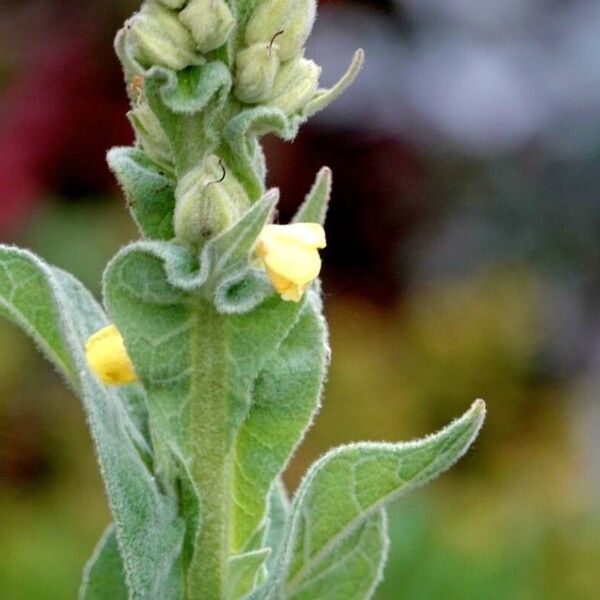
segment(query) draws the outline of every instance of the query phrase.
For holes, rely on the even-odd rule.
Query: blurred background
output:
[[[356,439],[401,440],[428,434],[465,410],[476,396],[488,400],[489,419],[473,451],[443,478],[394,506],[390,512],[391,554],[377,600],[426,599],[591,599],[600,596],[600,95],[600,0],[401,0],[349,2],[323,2],[307,55],[323,65],[323,84],[336,81],[357,45],[366,48],[367,66],[349,93],[305,127],[293,146],[269,139],[270,184],[283,188],[282,221],[297,207],[319,167],[328,163],[335,172],[323,276],[334,357],[321,415],[288,471],[287,480],[292,489],[309,462],[332,445]],[[103,157],[110,146],[131,143],[123,84],[110,42],[118,26],[137,6],[137,1],[99,2],[92,0],[1,0],[0,17],[0,241],[30,247],[51,262],[73,272],[97,294],[102,270],[110,255],[136,235]],[[19,330],[1,321],[0,338],[0,597],[12,600],[62,600],[76,597],[81,570],[109,518],[82,408]]]

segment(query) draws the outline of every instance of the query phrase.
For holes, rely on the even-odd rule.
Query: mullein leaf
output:
[[[223,143],[219,151],[220,155],[226,157],[229,165],[233,168],[236,176],[245,188],[250,198],[254,201],[264,194],[264,157],[258,140],[262,136],[269,133],[273,133],[285,140],[290,140],[294,138],[298,129],[298,123],[284,114],[280,109],[264,106],[259,106],[241,111],[228,122],[223,131]]]
[[[148,443],[136,428],[127,409],[130,393],[126,388],[118,389],[105,387],[88,368],[84,348],[88,337],[107,323],[105,315],[84,287],[72,277],[47,265],[29,252],[0,245],[0,311],[25,329],[59,368],[83,401],[104,480],[131,596],[135,598],[161,597],[166,599],[177,598],[181,588],[179,557],[183,534],[183,524],[178,518],[174,501],[163,494],[148,467]]]
[[[311,116],[322,110],[334,101],[352,84],[362,69],[364,62],[364,51],[361,48],[354,53],[350,66],[342,77],[332,88],[324,90],[319,90],[315,96],[305,107],[303,113],[303,118],[307,119]]]
[[[175,193],[173,180],[158,168],[140,149],[121,147],[112,149],[107,156],[108,164],[120,183],[126,196],[131,213],[143,236],[150,239],[169,240],[174,237],[173,222],[173,214],[175,207]]]
[[[284,302],[274,293],[251,311],[241,314],[221,314],[202,288],[188,290],[175,287],[170,279],[163,244],[137,243],[123,250],[109,266],[105,275],[105,299],[109,312],[123,335],[125,343],[147,395],[151,422],[165,443],[166,461],[175,461],[195,493],[187,494],[188,546],[193,549],[188,575],[188,590],[200,585],[218,587],[227,577],[219,571],[231,556],[260,548],[245,548],[246,542],[263,522],[269,491],[311,418],[317,403],[326,360],[323,322],[313,308],[312,292],[300,303]],[[268,464],[264,465],[264,448],[251,439],[252,434],[277,437]],[[255,477],[257,489],[238,483],[245,476]],[[240,509],[240,503],[253,509],[249,522]],[[271,377],[276,377],[280,386],[274,398]],[[295,360],[298,370],[290,376],[287,364]],[[241,473],[236,466],[237,460],[248,473]],[[299,319],[304,319],[302,327],[294,328]],[[237,495],[234,503],[231,493],[233,489]],[[280,428],[288,418],[288,427]],[[245,456],[236,455],[241,448]]]
[[[315,463],[309,470],[295,495],[290,513],[284,550],[280,554],[265,586],[247,597],[253,600],[286,597],[291,598],[307,589],[318,579],[325,565],[331,562],[333,556],[337,556],[346,539],[387,503],[429,481],[452,466],[468,449],[476,437],[485,417],[485,404],[478,400],[464,415],[436,434],[409,443],[357,443],[333,449]],[[347,596],[348,600],[360,600],[365,595]],[[350,571],[337,574],[341,578],[352,575]]]
[[[262,566],[264,565],[271,552],[270,548],[262,548],[230,557],[228,561],[228,576],[227,587],[225,596],[227,600],[240,600],[256,586],[258,577]]]
[[[104,533],[87,565],[84,570],[82,584],[78,595],[78,600],[128,600],[129,596],[122,560],[119,551],[115,527],[111,524]]]
[[[323,167],[318,173],[313,186],[291,222],[317,223],[324,224],[330,199],[332,182],[332,171],[327,167]]]
[[[367,600],[372,597],[378,584],[381,580],[388,549],[386,510],[382,509],[366,519],[346,537],[294,588],[282,593],[289,600],[312,600],[316,598],[320,600]]]
[[[182,71],[175,72],[159,67],[152,68],[145,77],[144,92],[151,108],[159,120],[162,128],[170,141],[179,177],[201,163],[206,156],[213,153],[220,143],[220,133],[216,128],[217,117],[223,111],[231,86],[231,76],[227,67],[221,61],[213,61],[202,65],[190,67]]]

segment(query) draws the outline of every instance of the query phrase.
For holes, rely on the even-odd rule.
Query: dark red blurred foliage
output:
[[[101,192],[114,184],[105,162],[106,149],[113,145],[128,143],[132,137],[125,116],[127,108],[118,63],[114,57],[104,21],[94,25],[92,20],[76,16],[54,27],[49,24],[41,31],[34,31],[24,50],[24,60],[0,101],[0,235],[7,235],[42,195],[52,193],[75,197]]]

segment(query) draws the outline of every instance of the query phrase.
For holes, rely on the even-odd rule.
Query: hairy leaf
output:
[[[230,557],[228,561],[228,571],[226,593],[226,600],[238,600],[244,597],[248,593],[252,591],[257,583],[261,568],[264,564],[271,552],[270,548],[263,548],[259,550],[254,550],[241,554]]]
[[[304,201],[293,218],[293,222],[314,223],[324,224],[330,199],[332,182],[332,171],[327,167],[323,167],[318,173],[314,184]]]
[[[380,510],[365,520],[317,564],[296,586],[283,592],[288,600],[312,600],[316,598],[320,600],[363,600],[371,598],[382,576],[388,547],[386,515],[384,509]]]
[[[98,544],[84,571],[82,584],[79,594],[79,600],[128,600],[129,596],[121,557],[119,552],[115,528],[112,524],[107,529]]]
[[[127,198],[131,213],[142,234],[149,239],[168,240],[174,238],[173,215],[175,204],[174,182],[168,177],[139,149],[135,148],[120,147],[110,150],[107,156],[109,166],[119,181]]]
[[[432,479],[447,469],[463,455],[476,437],[485,417],[485,404],[477,400],[467,413],[436,434],[420,440],[406,443],[359,443],[337,448],[329,452],[310,468],[295,496],[288,525],[285,547],[264,588],[253,593],[249,598],[278,598],[284,591],[284,598],[304,589],[340,549],[346,539],[367,519],[387,503]]]
[[[191,289],[176,287],[170,275],[165,246],[146,243],[132,245],[120,253],[109,266],[105,278],[105,299],[111,315],[125,338],[125,342],[147,394],[152,423],[195,493],[186,494],[188,522],[188,552],[192,553],[187,589],[223,590],[229,556],[245,551],[244,544],[261,522],[268,492],[310,419],[317,401],[324,365],[323,325],[307,301],[298,304],[283,301],[274,293],[250,312],[237,314],[220,314],[211,300],[210,288],[202,285]],[[270,436],[285,436],[274,442],[273,456],[257,481],[258,488],[249,490],[237,481],[247,475],[257,477],[257,460],[264,466],[264,452],[253,457],[253,446],[263,431]],[[280,352],[298,365],[298,376],[285,376],[289,371],[277,357]],[[237,456],[237,439],[241,427],[252,440],[243,440],[244,457]],[[247,504],[254,511],[247,522],[239,517],[240,508]],[[268,386],[269,370],[282,384],[278,391]],[[296,392],[299,397],[299,407],[291,407],[291,396]],[[308,319],[301,328],[292,330],[300,317]],[[290,418],[289,430],[281,429],[281,421]],[[239,497],[231,498],[231,489],[242,491]],[[281,407],[275,404],[280,395]]]
[[[194,166],[200,164],[202,160],[216,149],[220,142],[220,133],[217,128],[219,114],[224,110],[227,98],[231,88],[231,74],[225,64],[219,61],[213,61],[202,65],[190,67],[176,73],[164,68],[154,67],[148,72],[145,82],[145,91],[151,108],[158,118],[164,131],[169,139],[173,151],[178,174],[182,175]]]
[[[131,594],[135,598],[161,597],[166,599],[177,598],[180,588],[179,555],[183,532],[173,501],[162,494],[152,474],[146,465],[147,457],[143,453],[146,442],[125,410],[129,394],[125,389],[119,392],[103,385],[88,369],[83,346],[91,334],[106,324],[106,318],[97,304],[79,282],[63,272],[48,266],[29,252],[7,247],[0,247],[0,310],[25,329],[64,373],[83,401],[87,414],[116,527],[117,536]]]

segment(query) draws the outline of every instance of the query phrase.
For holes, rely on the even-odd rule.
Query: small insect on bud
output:
[[[267,43],[279,31],[284,32],[277,38],[279,58],[283,61],[291,59],[301,51],[312,29],[316,13],[316,0],[264,0],[253,12],[245,31],[245,39],[247,46],[260,42]]]
[[[234,88],[234,93],[237,99],[246,103],[255,103],[264,100],[270,96],[280,62],[277,53],[277,44],[270,41],[266,43],[257,43],[239,52],[236,57],[236,70]]]
[[[317,90],[321,69],[314,61],[299,57],[282,65],[275,79],[271,95],[267,103],[281,110],[286,114],[291,115],[302,109],[314,96]]]
[[[154,0],[150,0],[143,5],[141,10],[131,18],[126,27],[128,44],[139,63],[147,69],[156,64],[175,70],[181,70],[190,65],[200,63],[199,57],[196,53],[196,43],[188,30],[179,20],[176,13]]]
[[[226,42],[235,23],[235,20],[229,7],[224,0],[190,0],[185,9],[179,14],[179,18],[190,30],[199,50],[204,53],[217,49]]]
[[[223,231],[233,224],[250,205],[247,194],[233,175],[229,173],[220,159],[214,155],[207,158],[201,167],[186,174],[179,182],[176,192],[177,202],[174,217],[174,226],[176,237],[182,241],[195,245],[202,245],[206,240]]]

